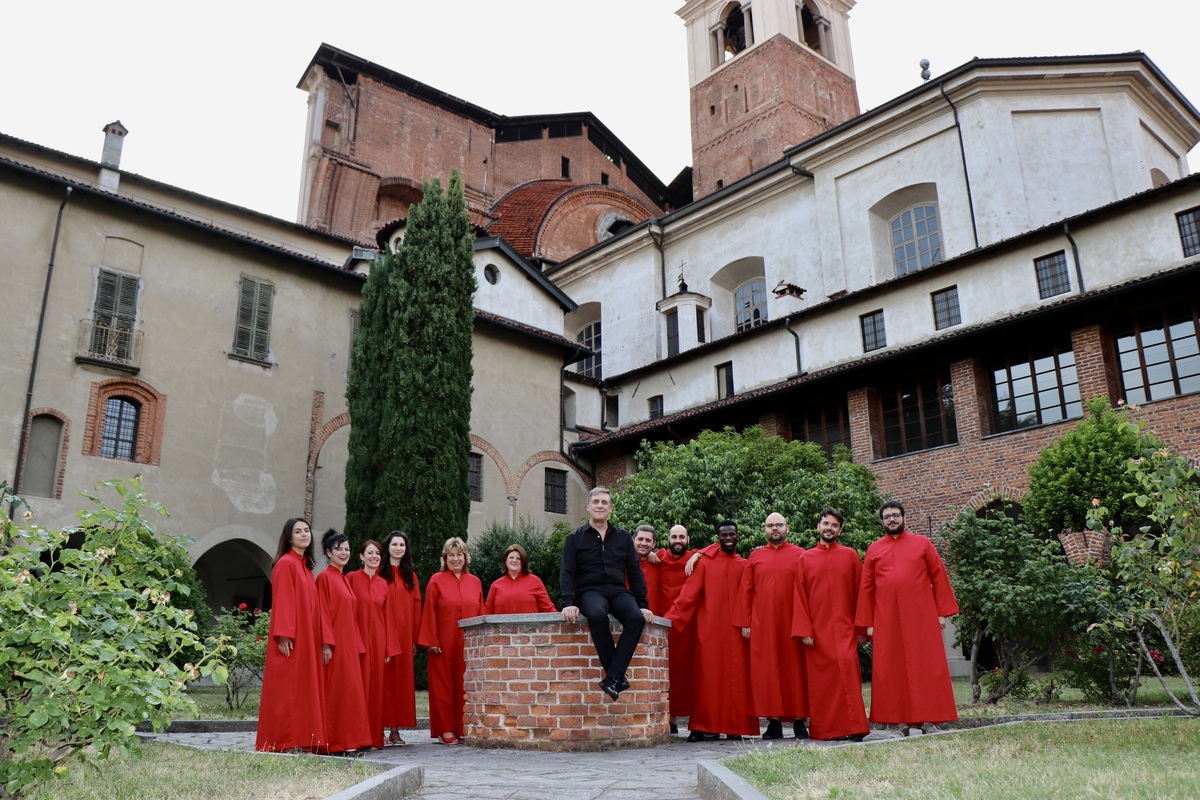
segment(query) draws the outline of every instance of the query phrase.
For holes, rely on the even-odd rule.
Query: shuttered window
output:
[[[97,277],[97,289],[90,346],[90,355],[122,362],[130,360],[136,314],[139,281],[138,277],[101,269]]]
[[[272,283],[243,275],[240,282],[238,314],[234,345],[234,354],[242,357],[264,362],[269,360],[269,341],[271,316],[274,288]]]

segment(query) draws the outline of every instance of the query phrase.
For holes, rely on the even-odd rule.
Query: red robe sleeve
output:
[[[535,582],[534,595],[537,605],[538,611],[542,613],[549,613],[557,611],[553,603],[548,594],[543,581],[538,576],[530,574]]]
[[[855,626],[864,629],[874,626],[875,597],[875,566],[876,558],[869,546],[862,569],[855,615]]]
[[[271,633],[276,642],[282,638],[297,639],[298,622],[297,614],[300,601],[296,584],[297,577],[294,563],[295,559],[288,558],[290,554],[285,554],[278,563],[276,568],[284,580],[276,580],[273,574],[271,621]]]
[[[701,559],[697,564],[692,576],[685,582],[675,602],[665,617],[672,622],[673,627],[681,631],[689,624],[699,605],[705,584],[702,571],[707,562]]]
[[[800,639],[814,636],[814,628],[809,611],[807,596],[807,578],[805,568],[805,555],[802,555],[796,564],[795,587],[795,592],[793,600],[793,616],[791,636]]]
[[[440,593],[439,578],[440,572],[431,578],[426,590],[426,595],[418,639],[419,646],[429,648],[440,647],[437,629],[437,610]]]
[[[959,613],[959,609],[943,563],[932,541],[926,540],[925,559],[931,582],[937,614],[941,617],[950,617]]]

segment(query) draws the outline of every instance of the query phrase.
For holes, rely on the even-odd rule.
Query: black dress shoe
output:
[[[678,726],[676,722],[669,722],[669,729],[671,734],[676,735],[679,733]]]
[[[616,679],[606,677],[599,682],[599,687],[611,700],[615,701],[619,699],[620,689]]]
[[[803,720],[798,719],[793,722],[794,735],[796,739],[801,740],[810,738],[808,730]]]
[[[630,685],[627,679],[623,676],[616,680],[616,688],[618,692],[623,692],[629,689]]]
[[[766,731],[762,735],[762,740],[778,740],[783,738],[782,725],[781,721],[777,719],[769,719]]]
[[[698,730],[691,730],[686,741],[691,742],[700,742],[704,741],[705,737],[705,732]]]
[[[856,742],[861,742],[865,739],[868,734],[864,733],[858,733],[850,736],[849,739]]]
[[[743,741],[743,735],[732,734],[726,734],[726,740],[733,741]]]

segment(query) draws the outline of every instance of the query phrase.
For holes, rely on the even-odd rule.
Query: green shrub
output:
[[[269,626],[270,614],[242,603],[235,609],[223,609],[212,628],[213,637],[220,641],[227,641],[233,650],[223,659],[229,675],[226,684],[226,701],[230,709],[240,709],[247,698],[246,688],[261,683],[265,666],[266,648],[269,641]]]
[[[474,537],[469,544],[471,553],[471,571],[482,581],[485,596],[492,582],[504,575],[503,553],[511,544],[519,544],[524,548],[530,560],[532,572],[533,559],[547,546],[549,535],[532,518],[523,516],[519,519],[516,529],[497,521],[492,521],[478,536]]]
[[[536,556],[531,555],[531,570],[541,578],[551,599],[557,607],[561,607],[560,602],[560,590],[559,579],[562,551],[566,536],[570,534],[574,529],[570,524],[564,521],[556,521],[553,526],[550,536],[546,543]]]

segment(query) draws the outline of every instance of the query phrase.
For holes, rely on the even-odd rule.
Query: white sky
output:
[[[295,87],[321,41],[328,43],[503,115],[592,111],[666,183],[691,161],[684,28],[675,12],[684,0],[338,0],[334,2],[245,0],[196,3],[26,0],[8,5],[0,17],[0,57],[6,79],[0,102],[0,132],[98,161],[104,124],[119,119],[128,127],[122,169],[290,220],[295,216],[307,96]],[[849,16],[860,105],[865,111],[919,84],[919,59],[930,58],[934,77],[978,57],[1093,54],[1143,50],[1194,105],[1200,106],[1200,1],[1166,0],[1144,4],[1103,0],[1013,0],[1003,3],[974,0],[860,0]],[[1199,149],[1191,154],[1192,170],[1200,169]]]

